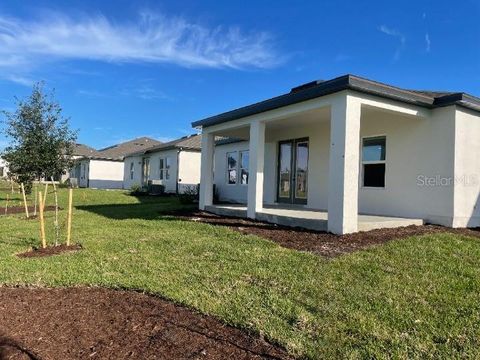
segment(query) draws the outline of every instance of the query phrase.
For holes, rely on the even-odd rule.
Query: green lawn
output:
[[[416,237],[329,260],[313,255],[283,248],[269,241],[253,236],[243,235],[228,229],[199,223],[178,221],[160,212],[181,207],[175,198],[136,198],[119,191],[79,190],[74,191],[76,205],[73,228],[73,239],[84,246],[84,251],[47,258],[21,259],[13,255],[38,243],[38,221],[25,221],[21,216],[0,217],[0,284],[30,284],[48,286],[89,285],[143,290],[216,316],[233,325],[255,331],[284,346],[293,354],[313,358],[341,357],[360,358],[480,357],[480,243],[478,239],[449,234]],[[52,240],[52,219],[53,213],[49,212],[47,233]],[[61,207],[66,208],[66,191],[60,190]],[[65,224],[66,212],[61,211],[61,223]],[[1,207],[5,198],[5,191],[0,194]]]

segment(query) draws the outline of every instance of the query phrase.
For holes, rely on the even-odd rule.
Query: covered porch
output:
[[[398,174],[405,173],[403,148],[413,150],[404,134],[409,134],[409,142],[413,139],[409,132],[412,127],[421,127],[429,116],[428,110],[416,106],[348,91],[337,93],[203,128],[200,204],[201,209],[222,215],[244,217],[284,225],[342,234],[381,228],[423,224],[423,219],[415,210],[415,184],[400,183]],[[373,176],[383,167],[383,179],[379,187],[364,186],[364,160],[362,156],[363,138],[383,139],[383,157],[372,163]],[[223,148],[214,144],[219,137],[237,138],[244,142]],[[214,183],[224,200],[241,203],[229,205],[217,205],[213,204],[214,192]],[[385,174],[387,166],[385,156],[385,137],[388,144],[389,173]],[[402,175],[410,181],[415,179],[414,172]],[[398,169],[390,164],[399,163]]]
[[[297,207],[291,207],[279,205],[265,205],[260,212],[256,213],[255,219],[266,222],[285,226],[296,227],[318,231],[328,231],[328,212],[326,211]],[[423,225],[424,221],[420,219],[394,217],[358,214],[358,231],[366,231],[383,228],[393,228],[412,225]],[[223,204],[221,205],[212,205],[205,207],[206,211],[223,216],[247,218],[247,206],[242,204]]]

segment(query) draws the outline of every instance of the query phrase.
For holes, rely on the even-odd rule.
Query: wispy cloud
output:
[[[406,37],[399,31],[386,26],[387,25],[382,25],[377,29],[381,32],[397,39],[399,43],[394,53],[393,58],[394,61],[398,61],[400,58],[401,54],[405,47],[406,43]]]
[[[5,78],[10,81],[18,84],[30,87],[33,85],[34,82],[35,81],[26,77],[12,74],[13,75],[7,75]]]
[[[428,31],[425,35],[425,50],[427,53],[430,52],[431,48],[431,42],[430,37]]]
[[[21,69],[31,69],[47,61],[72,60],[90,60],[123,63],[169,63],[184,67],[227,68],[241,69],[250,68],[270,68],[282,62],[281,57],[274,48],[272,36],[266,32],[243,31],[239,28],[218,26],[209,27],[195,23],[181,17],[174,17],[152,12],[143,12],[133,22],[116,22],[102,15],[73,17],[57,12],[44,13],[36,20],[27,20],[0,15],[0,68]]]

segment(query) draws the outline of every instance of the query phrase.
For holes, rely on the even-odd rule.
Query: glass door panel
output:
[[[279,154],[278,191],[278,202],[291,202],[292,194],[292,154],[293,145],[291,141],[280,143],[279,148]]]
[[[308,145],[308,141],[297,141],[295,144],[296,151],[295,156],[295,195],[296,202],[302,202],[306,201],[307,197],[307,189],[308,167],[308,158],[309,152]]]

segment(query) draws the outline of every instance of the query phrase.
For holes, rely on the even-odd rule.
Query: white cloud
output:
[[[392,37],[396,38],[399,42],[399,44],[396,49],[393,58],[394,62],[395,61],[399,60],[401,53],[405,47],[406,43],[406,38],[402,33],[395,29],[390,28],[385,25],[382,25],[377,29],[381,32]]]
[[[91,60],[122,63],[129,62],[168,63],[186,67],[227,68],[241,69],[246,68],[268,68],[280,64],[281,58],[273,48],[272,38],[267,32],[245,32],[236,27],[212,27],[196,24],[180,17],[172,17],[150,12],[144,12],[134,21],[121,23],[113,21],[103,15],[74,17],[59,13],[50,12],[41,16],[39,20],[26,20],[0,15],[0,68],[9,68],[19,72],[30,70],[47,61],[72,60]]]
[[[426,52],[430,52],[431,48],[431,42],[430,37],[428,31],[425,35],[425,50]]]

